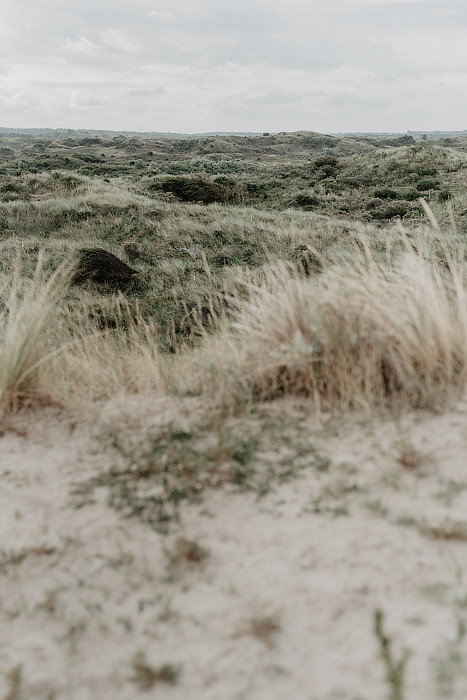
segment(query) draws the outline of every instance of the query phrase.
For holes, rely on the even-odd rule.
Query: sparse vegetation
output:
[[[173,548],[165,550],[168,563],[169,571],[174,572],[186,566],[191,567],[200,567],[206,561],[209,556],[209,551],[195,540],[187,539],[183,537],[178,537]]]
[[[132,664],[134,673],[132,680],[137,686],[140,691],[150,691],[156,684],[161,683],[171,685],[175,685],[180,675],[181,671],[179,667],[169,663],[156,667],[151,666],[147,661],[145,656],[141,651],[135,655]]]
[[[263,643],[266,647],[271,648],[274,646],[276,638],[281,629],[280,619],[278,615],[259,615],[251,618],[246,626],[245,633],[249,633]]]

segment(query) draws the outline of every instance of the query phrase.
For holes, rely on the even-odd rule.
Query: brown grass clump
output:
[[[249,299],[238,302],[238,318],[224,334],[222,341],[211,342],[221,374],[228,375],[238,388],[256,398],[267,399],[285,395],[304,395],[312,398],[317,408],[366,409],[399,401],[415,407],[436,407],[464,386],[467,362],[467,318],[464,264],[451,262],[447,270],[425,259],[420,253],[409,250],[390,265],[377,264],[370,258],[361,256],[349,263],[341,263],[326,270],[319,279],[299,278],[282,265],[277,266],[262,285],[250,288]]]
[[[85,303],[79,313],[75,308],[72,312],[75,324],[73,329],[63,329],[63,336],[69,338],[68,349],[56,357],[51,370],[54,386],[63,401],[88,400],[95,401],[109,398],[118,394],[157,391],[164,386],[158,340],[158,329],[156,325],[143,319],[137,308],[132,311],[127,301],[121,296],[115,296],[109,302],[115,327],[102,330],[98,328],[89,320]]]
[[[155,668],[148,663],[144,654],[140,652],[135,655],[132,663],[134,674],[131,680],[136,684],[141,691],[148,691],[152,689],[155,684],[162,683],[172,685],[177,683],[180,673],[180,668],[171,664],[165,664]]]

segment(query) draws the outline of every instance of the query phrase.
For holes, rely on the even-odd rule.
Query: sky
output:
[[[308,130],[326,133],[347,132],[404,132],[408,130],[462,130],[467,128],[467,0],[124,0],[2,0],[0,18],[0,126],[66,128],[194,133],[214,131],[265,132]]]

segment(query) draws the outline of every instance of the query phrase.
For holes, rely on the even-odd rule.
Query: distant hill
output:
[[[73,138],[84,137],[111,138],[120,135],[128,137],[153,138],[185,139],[209,137],[218,135],[223,136],[250,136],[259,135],[259,132],[216,132],[194,133],[187,134],[172,132],[144,132],[120,130],[67,129],[63,128],[18,128],[0,127],[0,136],[47,138],[57,139],[69,137]]]
[[[424,138],[438,139],[450,137],[453,138],[467,135],[467,130],[461,130],[459,131],[418,131],[396,132],[339,132],[331,134],[337,137],[346,137],[370,139],[389,139],[411,137],[417,140]]]

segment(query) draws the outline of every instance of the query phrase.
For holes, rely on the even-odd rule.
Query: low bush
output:
[[[187,202],[201,202],[204,204],[208,204],[216,202],[225,202],[227,198],[226,188],[218,184],[213,183],[208,180],[200,178],[193,179],[179,177],[181,178],[172,178],[164,180],[161,184],[161,189],[165,192],[171,192],[182,201]]]
[[[295,197],[293,202],[294,206],[297,206],[306,210],[312,209],[319,205],[320,201],[318,197],[314,195],[308,195],[300,194]]]
[[[134,284],[138,271],[132,268],[115,255],[102,248],[87,248],[80,251],[72,280],[73,284],[80,285],[88,281],[95,283],[97,285],[113,290],[123,290]]]
[[[432,190],[439,190],[441,186],[439,180],[431,179],[421,179],[415,184],[416,189],[420,192]]]

